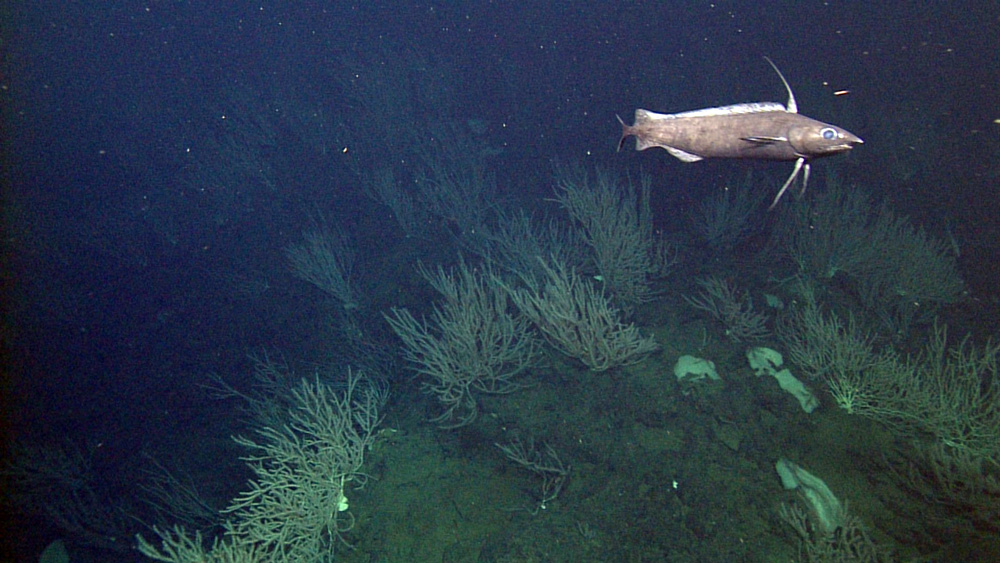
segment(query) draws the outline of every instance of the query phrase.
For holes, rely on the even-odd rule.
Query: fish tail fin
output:
[[[632,135],[630,126],[627,125],[617,113],[616,117],[622,127],[622,134],[617,148],[617,152],[621,151],[627,138]]]

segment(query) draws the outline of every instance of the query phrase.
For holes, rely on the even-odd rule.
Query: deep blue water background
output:
[[[271,347],[309,358],[317,299],[287,274],[282,248],[298,239],[311,214],[349,225],[358,235],[361,263],[387,277],[417,256],[378,207],[362,195],[335,131],[324,155],[281,133],[258,152],[274,171],[275,185],[200,186],[183,181],[210,133],[231,113],[284,110],[252,100],[296,97],[329,115],[328,123],[349,123],[358,110],[347,104],[337,77],[353,71],[343,60],[380,62],[380,54],[413,50],[449,73],[441,77],[456,119],[482,121],[485,143],[502,149],[499,184],[526,201],[547,197],[552,163],[582,161],[623,171],[642,169],[655,175],[654,213],[664,230],[683,229],[686,215],[715,181],[750,167],[777,187],[788,172],[785,164],[716,162],[684,165],[660,151],[615,153],[620,129],[615,118],[640,107],[667,112],[746,101],[785,101],[785,92],[762,56],[773,58],[794,87],[801,113],[846,127],[867,141],[851,154],[815,164],[844,167],[852,182],[871,184],[877,196],[938,234],[949,226],[966,243],[960,263],[979,316],[974,332],[996,335],[1000,258],[1000,124],[1000,10],[994,2],[617,2],[559,3],[539,2],[37,2],[10,2],[3,9],[1,100],[3,116],[4,248],[3,415],[11,435],[30,440],[63,436],[104,449],[102,463],[111,468],[162,439],[164,433],[206,416],[212,402],[197,385],[203,374],[244,371],[246,351]],[[233,272],[256,273],[269,284],[253,302],[236,299],[219,280]],[[916,175],[900,181],[884,164],[891,154],[920,161]],[[378,306],[412,305],[422,299],[401,285],[400,294],[380,293]],[[216,188],[235,192],[220,199]]]

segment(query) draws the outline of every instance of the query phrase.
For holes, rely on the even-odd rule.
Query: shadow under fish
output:
[[[788,82],[774,63],[765,57],[785,86],[789,96],[787,105],[772,102],[748,103],[702,109],[673,114],[660,114],[642,109],[635,110],[634,124],[630,126],[617,117],[622,126],[622,135],[618,148],[619,152],[628,136],[636,136],[636,150],[644,150],[651,147],[661,147],[683,162],[693,162],[708,158],[739,158],[796,162],[791,174],[779,190],[770,207],[774,207],[801,171],[803,175],[802,192],[807,188],[810,169],[810,160],[842,153],[862,143],[862,139],[846,130],[799,114],[793,92]]]

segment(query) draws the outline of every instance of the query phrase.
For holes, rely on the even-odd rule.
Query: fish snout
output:
[[[835,140],[829,143],[824,147],[818,149],[817,152],[824,154],[836,154],[849,151],[856,146],[865,143],[862,139],[856,135],[845,130],[837,128],[837,134]]]
[[[846,144],[848,149],[852,148],[857,145],[860,145],[864,143],[863,139],[852,133],[845,131],[843,131],[842,135],[844,143]]]

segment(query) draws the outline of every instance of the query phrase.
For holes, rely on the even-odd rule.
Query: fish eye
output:
[[[837,139],[838,135],[835,129],[829,127],[821,129],[820,134],[824,140],[832,140]]]

